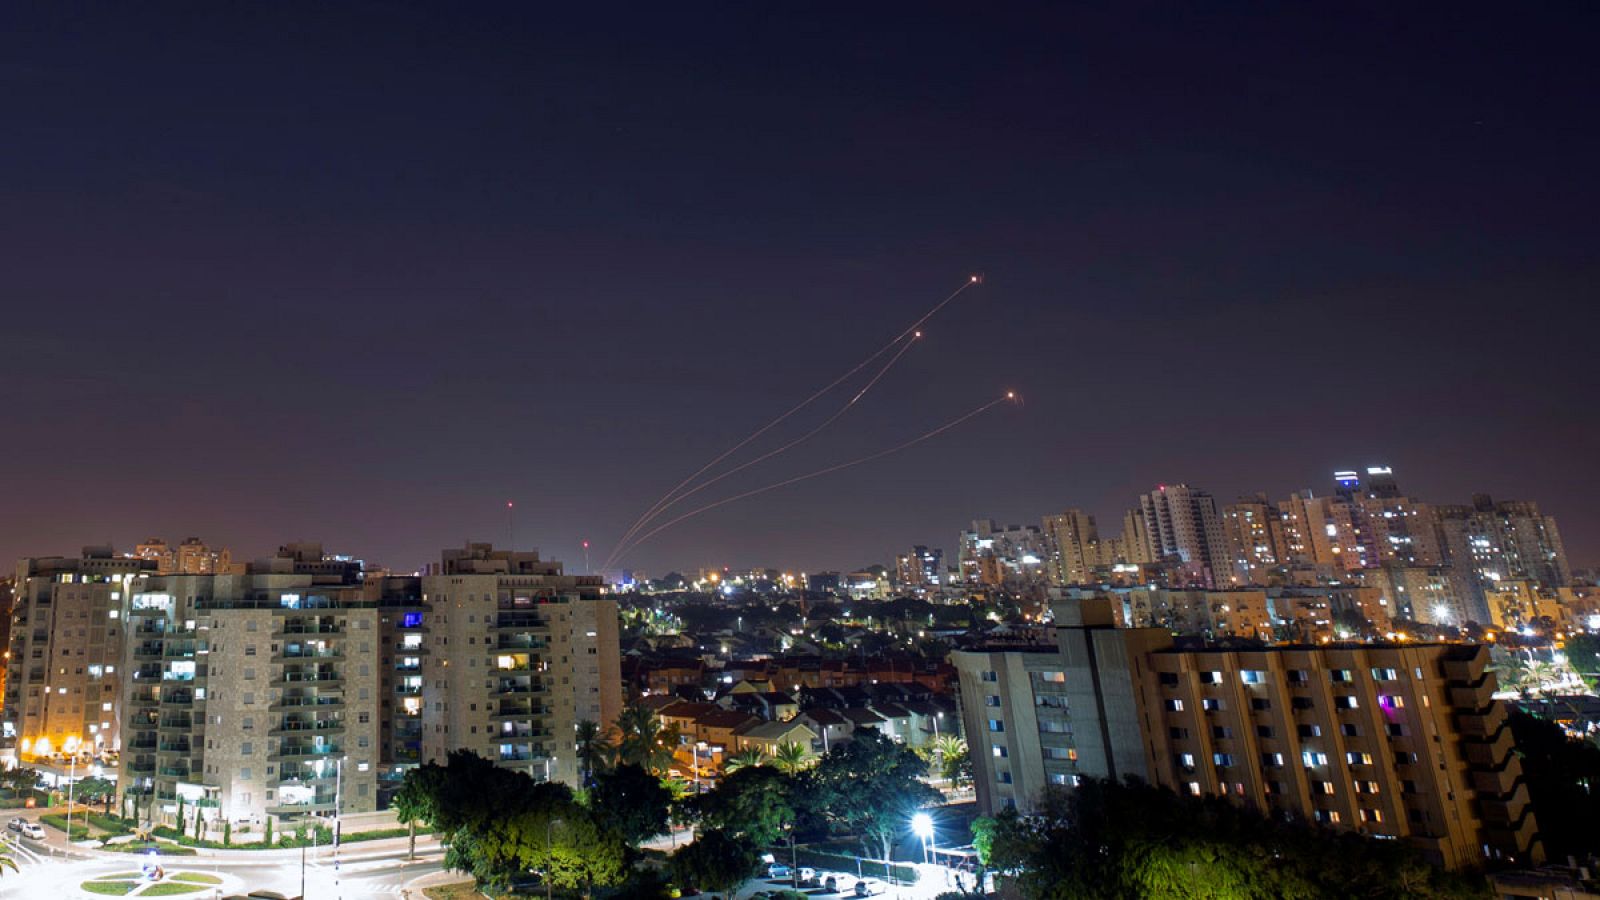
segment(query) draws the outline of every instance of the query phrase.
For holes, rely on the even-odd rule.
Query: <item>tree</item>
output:
[[[679,742],[677,727],[663,728],[660,718],[651,710],[635,702],[624,708],[616,720],[616,726],[620,734],[616,751],[616,763],[638,765],[659,776],[665,775],[672,764],[674,751]]]
[[[714,830],[700,832],[695,841],[677,851],[670,859],[670,868],[679,887],[685,890],[693,886],[703,891],[730,892],[754,874],[758,861],[756,851],[749,843]]]
[[[499,767],[467,750],[451,752],[444,767],[431,762],[408,773],[393,801],[399,817],[428,823],[447,844],[445,867],[470,874],[481,884],[502,888],[514,876],[530,869],[541,871],[552,884],[587,891],[621,880],[626,849],[620,834],[600,823],[592,812],[578,803],[569,788],[559,783],[536,782],[526,774]]]
[[[731,774],[743,769],[761,765],[766,759],[765,753],[758,747],[752,746],[725,757],[722,768],[724,773]]]
[[[857,834],[867,847],[881,851],[879,858],[888,858],[895,838],[906,828],[911,815],[919,809],[942,802],[942,795],[921,780],[927,767],[914,751],[870,729],[859,729],[848,743],[837,745],[824,756],[809,780],[813,803],[836,830]]]
[[[1571,667],[1591,692],[1600,685],[1600,635],[1574,635],[1566,639],[1564,649]]]
[[[603,733],[598,723],[591,720],[582,720],[576,726],[576,743],[577,759],[582,777],[582,783],[585,787],[592,786],[595,774],[605,769],[616,748]]]
[[[669,808],[672,798],[671,792],[657,778],[636,765],[625,764],[597,776],[590,792],[590,807],[599,822],[617,832],[628,846],[635,848],[643,842],[667,830]]]
[[[1600,749],[1585,741],[1569,738],[1560,725],[1521,711],[1513,711],[1509,716],[1512,733],[1541,835],[1551,858],[1558,859],[1570,855],[1582,858],[1600,851],[1600,835],[1593,826],[1600,818]]]
[[[702,825],[701,832],[713,831],[746,841],[756,847],[766,847],[777,843],[794,823],[795,815],[792,800],[794,785],[792,779],[771,767],[752,766],[738,770],[723,779],[716,789],[695,799],[694,806]]]
[[[18,766],[13,768],[0,771],[0,783],[18,795],[32,789],[38,784],[40,772],[36,769]]]
[[[771,757],[771,764],[780,771],[787,775],[795,775],[809,767],[814,762],[814,758],[807,748],[796,742],[789,741],[780,743]]]
[[[954,735],[944,734],[936,739],[933,746],[940,777],[956,786],[971,782],[972,766],[967,744],[964,740]]]
[[[987,867],[1010,873],[1016,889],[1025,900],[1066,900],[1070,898],[1168,897],[1192,900],[1371,897],[1376,898],[1488,898],[1487,887],[1479,875],[1444,873],[1398,843],[1271,819],[1218,797],[1192,798],[1130,780],[1124,784],[1090,778],[1069,795],[1054,789],[1045,792],[1029,819],[1008,813],[974,824],[974,843]]]

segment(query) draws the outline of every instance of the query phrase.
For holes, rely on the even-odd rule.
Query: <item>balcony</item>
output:
[[[343,677],[335,670],[306,672],[298,671],[285,671],[281,673],[274,679],[273,684],[314,684],[330,686],[342,685]]]
[[[179,753],[187,755],[192,752],[191,744],[186,740],[180,741],[161,741],[157,750],[161,753]]]
[[[162,658],[163,654],[163,644],[160,642],[144,642],[135,646],[133,650],[133,655],[136,660],[156,660]]]
[[[191,773],[190,769],[186,766],[162,766],[159,770],[159,774],[165,777],[182,778],[188,778]]]
[[[331,743],[320,745],[285,746],[280,748],[277,757],[287,760],[324,758],[341,756],[344,752],[342,746]]]
[[[316,696],[310,697],[299,696],[295,697],[285,697],[269,705],[269,709],[273,710],[294,709],[312,707],[323,709],[334,709],[343,707],[345,702],[343,696]]]
[[[182,730],[186,731],[191,730],[195,727],[196,722],[191,716],[175,716],[173,717],[163,717],[159,722],[158,726],[160,730]]]
[[[494,626],[497,629],[548,629],[549,625],[548,620],[541,615],[530,613],[513,613],[500,613]]]
[[[342,720],[326,719],[312,722],[296,721],[284,721],[268,732],[273,735],[287,735],[317,733],[328,733],[344,731],[345,726]]]
[[[339,625],[332,623],[287,623],[275,634],[288,636],[293,635],[318,635],[339,634],[343,632]]]

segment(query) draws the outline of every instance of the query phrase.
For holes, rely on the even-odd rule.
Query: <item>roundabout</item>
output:
[[[78,887],[82,895],[92,897],[118,896],[123,897],[149,897],[216,896],[237,879],[208,872],[175,870],[170,872],[157,868],[151,872],[139,871],[123,871],[97,875],[81,882]]]

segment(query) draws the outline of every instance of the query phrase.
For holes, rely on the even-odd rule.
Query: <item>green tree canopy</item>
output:
[[[400,818],[426,822],[447,844],[445,867],[471,874],[479,883],[503,887],[513,876],[528,870],[540,871],[556,885],[586,890],[619,882],[624,874],[623,860],[626,850],[622,837],[580,804],[564,784],[536,782],[524,773],[503,769],[467,750],[451,752],[444,767],[431,762],[408,773],[393,801]]]
[[[677,851],[670,859],[670,867],[675,880],[681,889],[697,888],[701,891],[730,892],[755,873],[758,860],[755,849],[747,842],[713,830],[699,832],[695,841]]]
[[[771,846],[782,839],[786,827],[792,826],[796,815],[791,802],[794,786],[793,780],[773,767],[754,766],[738,770],[724,778],[716,789],[697,798],[694,803],[703,831],[717,832],[746,841],[757,847]]]
[[[666,831],[672,794],[658,778],[636,765],[624,764],[610,771],[598,774],[590,791],[590,807],[597,821],[617,832],[629,847],[635,847],[652,837]]]
[[[870,729],[858,729],[849,742],[834,746],[808,775],[810,801],[836,831],[856,834],[882,858],[887,858],[896,837],[905,831],[914,811],[943,802],[942,795],[920,779],[927,773],[926,763],[912,750]]]
[[[975,846],[987,866],[1010,874],[1024,900],[1147,897],[1187,900],[1318,900],[1350,897],[1440,900],[1447,898],[1489,898],[1486,884],[1478,877],[1438,870],[1400,844],[1268,818],[1217,797],[1195,798],[1136,782],[1123,784],[1088,778],[1072,793],[1047,790],[1034,814],[1025,820],[1011,812],[974,824]]]

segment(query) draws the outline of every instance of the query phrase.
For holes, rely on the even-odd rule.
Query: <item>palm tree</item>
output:
[[[723,768],[724,774],[730,774],[743,768],[759,766],[765,761],[766,756],[762,748],[752,746],[724,758]]]
[[[16,871],[17,865],[4,850],[0,850],[0,875],[6,867]]]
[[[664,775],[672,764],[674,752],[680,742],[678,726],[663,728],[661,720],[654,712],[636,702],[624,708],[615,723],[620,734],[615,755],[618,764],[635,764],[658,775]]]
[[[783,742],[778,745],[772,756],[772,764],[781,771],[789,775],[794,775],[807,768],[815,760],[805,747],[797,742]]]
[[[576,753],[582,776],[582,782],[586,787],[592,784],[594,774],[605,769],[608,761],[616,749],[597,723],[591,720],[582,720],[576,726]]]
[[[937,756],[940,776],[950,782],[953,786],[960,787],[966,773],[969,757],[968,745],[965,740],[953,735],[940,735],[934,742],[934,751]]]

